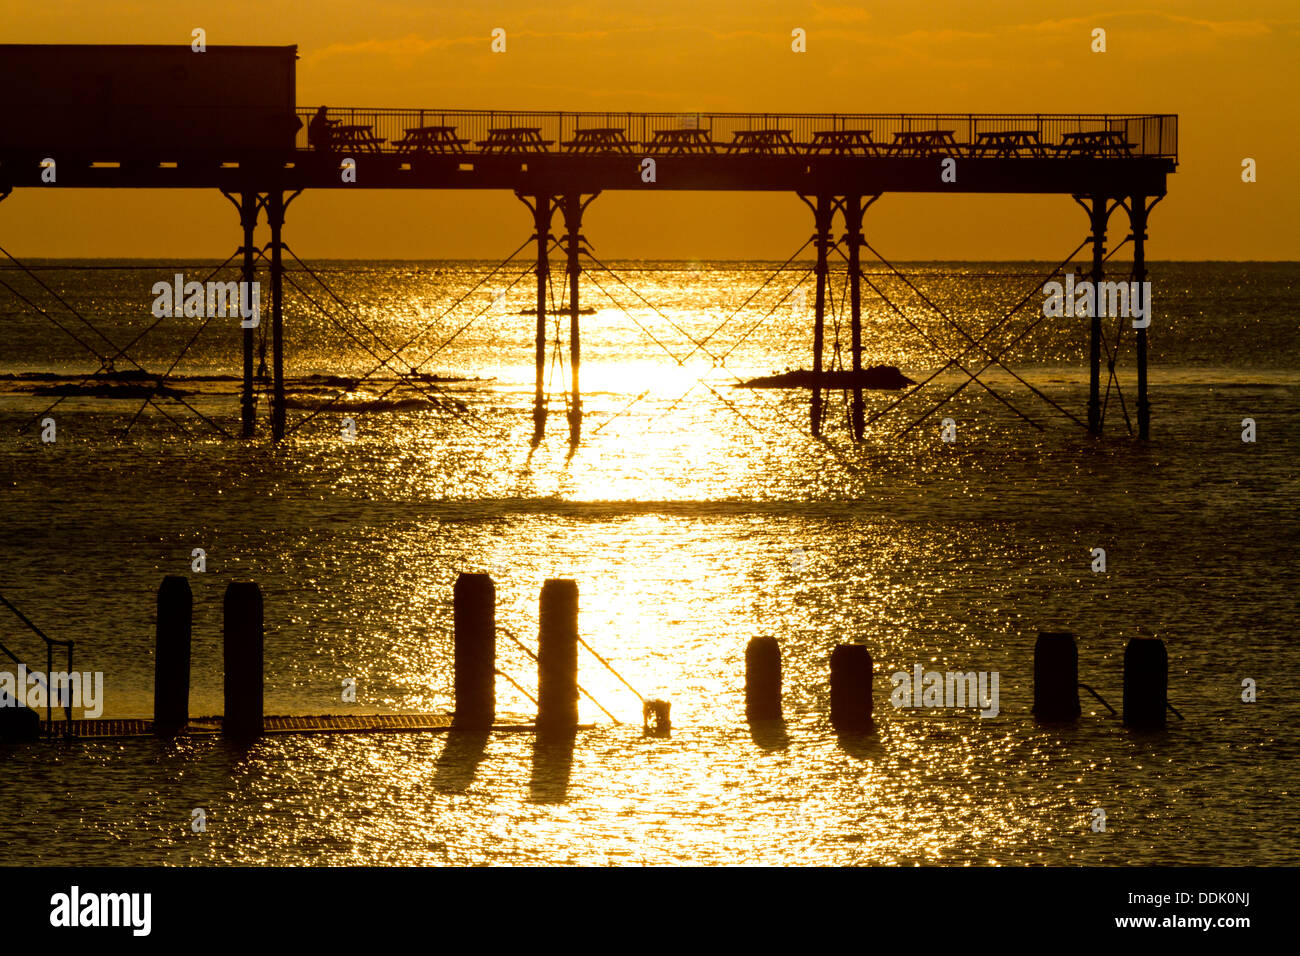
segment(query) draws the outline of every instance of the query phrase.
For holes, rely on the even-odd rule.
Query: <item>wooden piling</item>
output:
[[[224,681],[224,716],[221,730],[227,736],[238,738],[260,737],[263,731],[263,661],[264,647],[262,594],[257,584],[252,582],[233,582],[227,586],[223,601]]]
[[[575,728],[578,721],[577,651],[578,647],[578,588],[575,580],[551,579],[544,582],[539,603],[538,692],[538,712],[537,725],[539,729],[564,730]]]
[[[466,729],[486,729],[491,727],[495,719],[495,703],[494,686],[496,666],[495,643],[495,586],[489,575],[481,573],[461,573],[455,582],[453,594],[454,642],[454,681],[455,703],[453,726]]]
[[[781,698],[782,694],[782,671],[780,645],[774,637],[755,637],[748,643],[745,656],[746,662],[746,717],[748,721],[778,720],[782,718]]]
[[[1157,638],[1135,637],[1127,645],[1124,658],[1123,719],[1124,726],[1140,729],[1158,729],[1166,726],[1168,662],[1166,649],[1163,640]]]
[[[1066,632],[1039,632],[1034,651],[1034,695],[1033,714],[1037,720],[1045,722],[1063,722],[1076,720],[1081,713],[1078,689],[1078,650],[1073,634]]]
[[[153,730],[157,736],[171,736],[183,730],[189,722],[188,709],[191,665],[192,593],[188,580],[184,577],[169,575],[164,578],[157,593],[157,603]]]
[[[833,649],[830,660],[831,680],[830,694],[831,724],[838,730],[861,730],[869,728],[872,723],[873,695],[873,660],[867,647],[859,644],[839,644]]]

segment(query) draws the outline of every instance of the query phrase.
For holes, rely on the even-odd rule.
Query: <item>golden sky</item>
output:
[[[1149,257],[1156,259],[1300,260],[1300,121],[1295,100],[1300,72],[1300,4],[1289,2],[998,3],[968,2],[813,3],[767,0],[621,0],[615,3],[548,3],[531,0],[437,4],[390,0],[87,2],[0,0],[0,43],[188,43],[195,26],[214,44],[297,44],[299,105],[593,110],[871,112],[1178,112],[1181,165],[1150,224]],[[505,258],[530,232],[529,212],[509,193],[336,190],[304,193],[290,208],[284,237],[303,258]],[[231,254],[240,239],[234,209],[215,191],[94,191],[22,189],[0,204],[0,243],[20,257],[221,257]],[[813,228],[806,208],[793,194],[605,193],[588,210],[583,229],[601,258],[786,258]],[[885,195],[867,214],[867,237],[890,259],[1058,259],[1088,232],[1084,213],[1069,198],[895,196]],[[507,53],[492,54],[489,34],[497,27],[507,30]],[[790,34],[796,26],[807,31],[807,53],[791,52]],[[1241,161],[1257,160],[1258,183],[1241,183]],[[1091,52],[1091,31],[1107,30],[1107,53]]]

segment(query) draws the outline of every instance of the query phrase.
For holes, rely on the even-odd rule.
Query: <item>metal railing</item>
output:
[[[491,130],[524,127],[538,130],[546,152],[563,152],[577,130],[595,128],[621,129],[632,143],[647,147],[661,130],[707,129],[710,140],[722,147],[732,145],[736,132],[748,130],[787,130],[795,144],[806,149],[819,131],[868,130],[876,144],[889,147],[898,132],[951,131],[958,146],[972,146],[983,133],[1026,131],[1035,133],[1042,145],[1050,150],[1060,145],[1065,134],[1108,132],[1120,134],[1131,146],[1131,157],[1177,159],[1177,116],[1173,114],[971,114],[665,113],[409,109],[347,107],[327,109],[326,116],[332,123],[372,128],[380,152],[394,152],[410,128],[435,126],[452,127],[465,153],[481,153]],[[318,109],[302,107],[297,112],[303,124],[297,135],[297,147],[308,148],[308,129]]]
[[[31,620],[1,594],[0,602],[14,614],[29,629],[39,636],[46,645],[46,669],[45,673],[46,723],[47,732],[53,735],[53,705],[55,689],[52,678],[54,645],[65,646],[67,653],[66,675],[72,675],[74,641],[53,639],[44,634]],[[72,724],[72,704],[71,683],[65,682],[61,690],[66,693],[66,700],[62,700],[66,718],[65,735],[71,734]],[[0,650],[17,665],[27,666],[8,648],[0,642]],[[23,694],[26,688],[17,687],[18,693]],[[16,703],[20,706],[26,705],[20,698]]]

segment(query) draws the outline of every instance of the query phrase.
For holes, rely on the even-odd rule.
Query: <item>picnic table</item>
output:
[[[606,153],[610,152],[625,153],[634,152],[636,144],[630,141],[624,129],[609,127],[602,128],[591,127],[575,130],[573,139],[561,144],[574,153]]]
[[[540,127],[499,127],[488,130],[488,139],[476,142],[483,152],[543,152],[555,141],[543,140]]]
[[[761,129],[759,130],[738,130],[733,133],[733,142],[725,146],[725,152],[732,153],[743,151],[759,154],[777,154],[782,153],[793,154],[797,151],[789,130],[777,129]]]
[[[330,144],[332,148],[347,147],[353,147],[372,152],[379,152],[382,145],[387,139],[375,137],[373,126],[369,125],[346,125],[341,124],[332,126],[330,133]]]
[[[934,155],[953,156],[961,155],[962,145],[954,141],[954,130],[918,130],[895,132],[893,141],[888,148],[888,155],[921,157]]]
[[[848,129],[846,130],[828,130],[814,131],[809,148],[812,153],[828,152],[832,155],[850,155],[859,152],[872,156],[881,148],[881,144],[875,144],[870,130],[862,129]]]
[[[1056,148],[1058,155],[1100,157],[1106,156],[1115,157],[1131,157],[1133,144],[1126,141],[1123,132],[1116,130],[1096,131],[1068,133],[1063,134],[1062,141]]]
[[[471,140],[456,138],[455,133],[456,127],[439,125],[406,128],[404,138],[394,142],[398,153],[419,152],[446,153],[464,153],[464,147]]]
[[[715,153],[717,144],[710,139],[710,130],[701,128],[673,128],[654,131],[652,140],[648,145],[648,151],[665,155],[688,153]]]
[[[1041,142],[1037,130],[1005,130],[980,133],[971,148],[972,156],[1004,158],[1027,154],[1031,156],[1040,157],[1045,155],[1045,147]]]

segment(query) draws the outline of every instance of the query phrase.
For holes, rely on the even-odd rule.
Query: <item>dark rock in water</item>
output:
[[[822,387],[826,389],[850,389],[856,386],[866,389],[897,390],[916,383],[894,366],[880,365],[863,369],[855,376],[852,371],[824,371],[821,376]],[[740,383],[735,387],[758,388],[792,388],[811,389],[814,384],[814,372],[800,369],[753,379]]]
[[[191,394],[190,391],[160,382],[158,375],[141,370],[118,371],[107,369],[101,369],[89,375],[73,378],[52,373],[23,373],[0,377],[17,383],[15,390],[41,396],[79,397],[114,399],[144,399],[152,396],[179,397]]]
[[[0,690],[0,742],[15,742],[38,740],[40,733],[40,719],[37,713],[24,705],[20,705],[13,697]]]
[[[192,393],[188,390],[179,389],[169,386],[158,386],[139,384],[114,384],[110,382],[101,382],[97,384],[83,384],[69,383],[31,387],[29,390],[32,395],[100,398],[107,399],[144,399],[152,396],[165,397],[181,397]]]

